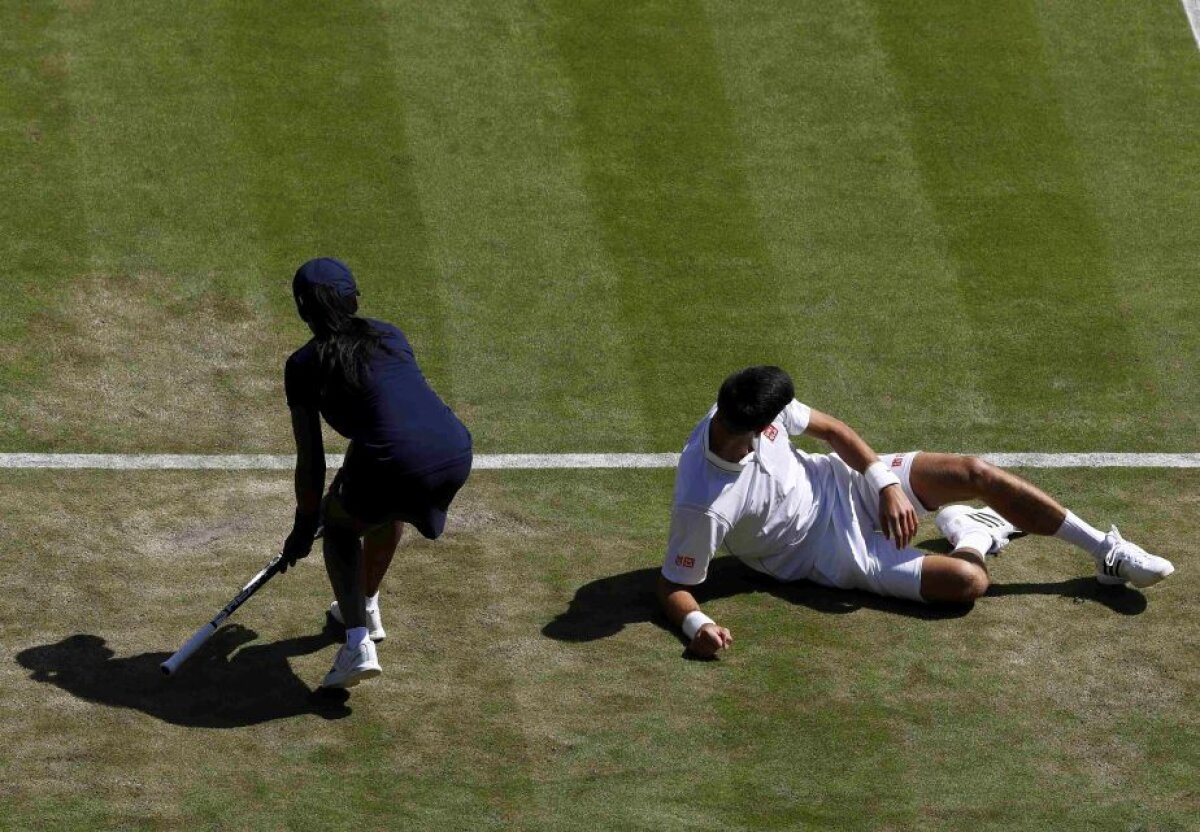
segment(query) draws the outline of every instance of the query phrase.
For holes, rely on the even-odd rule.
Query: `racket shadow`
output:
[[[329,631],[265,644],[249,644],[258,637],[254,631],[234,623],[221,628],[173,677],[165,677],[158,668],[170,653],[156,652],[120,658],[99,635],[75,634],[57,642],[25,649],[16,655],[17,662],[29,671],[31,680],[55,685],[80,699],[109,706],[134,709],[174,725],[208,728],[235,728],[312,714],[330,720],[350,715],[345,692],[314,691],[292,672],[288,658],[309,654],[337,643]]]

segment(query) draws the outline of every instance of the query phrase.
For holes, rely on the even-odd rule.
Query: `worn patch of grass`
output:
[[[75,281],[63,305],[35,316],[25,340],[0,346],[0,354],[6,362],[43,361],[56,369],[37,388],[23,388],[0,397],[0,403],[11,420],[9,428],[26,436],[29,448],[100,451],[176,450],[182,452],[286,445],[291,432],[282,393],[282,362],[289,345],[249,304],[210,292],[189,296],[156,272],[127,275],[89,275]],[[265,372],[271,357],[278,357],[276,373]]]
[[[660,624],[651,593],[666,525],[670,472],[482,472],[466,488],[441,542],[405,539],[384,589],[384,675],[340,703],[309,698],[334,650],[321,619],[329,596],[317,555],[265,588],[176,679],[162,680],[156,665],[260,567],[286,530],[288,477],[273,474],[9,472],[0,478],[0,499],[13,508],[0,536],[8,568],[0,576],[0,622],[8,658],[0,667],[6,783],[0,804],[14,829],[51,824],[143,828],[319,828],[346,823],[420,825],[425,828],[779,828],[807,823],[851,829],[919,829],[965,817],[980,828],[1081,828],[1113,818],[1150,828],[1183,829],[1196,804],[1191,778],[1200,734],[1190,702],[1197,688],[1194,572],[1173,531],[1195,513],[1191,472],[1037,475],[1084,516],[1118,521],[1130,536],[1176,560],[1180,573],[1148,592],[1099,589],[1084,558],[1056,540],[1021,539],[993,563],[994,591],[966,615],[802,585],[772,585],[725,559],[701,594],[707,610],[735,632],[735,648],[717,663],[687,661],[679,638]]]

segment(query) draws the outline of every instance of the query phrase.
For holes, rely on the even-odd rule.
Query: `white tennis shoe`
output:
[[[1127,582],[1138,588],[1148,587],[1173,574],[1174,566],[1166,559],[1149,553],[1140,547],[1123,539],[1114,525],[1107,536],[1105,542],[1106,548],[1103,554],[1097,557],[1096,578],[1102,584],[1115,585]]]
[[[960,541],[970,532],[983,531],[991,537],[992,543],[986,554],[996,554],[1008,544],[1014,535],[1018,535],[1019,531],[1014,525],[990,508],[977,508],[965,505],[950,505],[941,509],[936,516],[935,523],[938,528],[954,547],[958,547]]]
[[[338,651],[332,668],[326,675],[320,685],[324,688],[347,688],[352,687],[365,680],[378,676],[383,672],[378,660],[374,643],[367,638],[356,649],[344,644]]]
[[[382,622],[381,614],[378,604],[373,607],[369,604],[366,609],[368,636],[372,642],[381,642],[387,637]],[[334,601],[330,606],[327,614],[332,621],[344,628],[345,623],[337,601]]]

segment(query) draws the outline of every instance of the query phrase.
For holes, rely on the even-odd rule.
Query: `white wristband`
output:
[[[887,487],[900,484],[899,478],[887,468],[885,464],[881,461],[876,461],[869,466],[864,473],[866,479],[876,493]]]
[[[694,639],[697,632],[704,626],[708,624],[715,624],[714,620],[709,617],[699,610],[693,610],[686,615],[682,623],[682,629],[686,637],[690,640]]]

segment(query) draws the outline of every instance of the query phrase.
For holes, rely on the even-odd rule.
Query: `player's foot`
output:
[[[348,688],[356,685],[363,680],[372,678],[381,674],[382,669],[378,661],[374,643],[367,638],[356,649],[344,644],[337,653],[333,667],[320,683],[322,688]]]
[[[368,636],[374,642],[382,642],[386,637],[386,633],[382,624],[381,614],[378,604],[372,607],[369,603],[366,609]],[[337,601],[333,601],[327,612],[328,618],[340,628],[345,628],[344,620]]]
[[[1104,553],[1097,557],[1096,576],[1099,583],[1113,585],[1128,582],[1139,588],[1149,587],[1173,573],[1174,567],[1168,560],[1149,553],[1140,547],[1123,539],[1114,525],[1106,537]]]
[[[1014,525],[990,508],[977,508],[965,505],[950,505],[940,509],[934,523],[956,549],[964,537],[971,532],[983,531],[990,537],[992,542],[986,554],[996,554],[1007,545],[1013,537],[1021,534]]]

